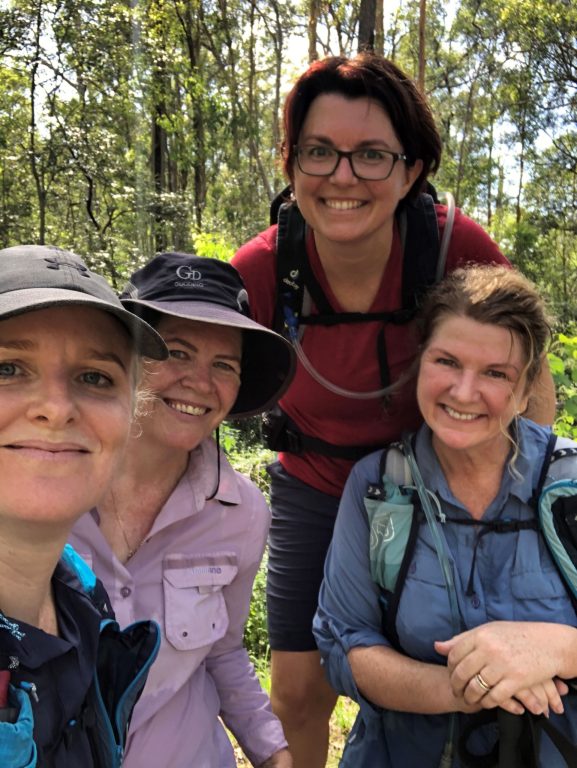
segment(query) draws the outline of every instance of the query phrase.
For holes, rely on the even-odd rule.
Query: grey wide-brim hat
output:
[[[272,406],[288,388],[295,371],[295,355],[291,344],[280,335],[251,319],[247,293],[238,271],[229,263],[188,253],[169,252],[159,254],[144,267],[134,273],[120,297],[124,306],[153,323],[158,319],[158,313],[208,323],[237,328],[243,331],[243,343],[241,383],[237,399],[230,412],[230,417],[247,417],[263,412]]]
[[[126,329],[132,339],[136,353],[155,359],[165,359],[168,353],[162,338],[149,324],[124,308],[114,290],[103,277],[90,270],[77,254],[51,246],[21,245],[0,250],[0,320],[32,311],[62,306],[84,306],[102,310],[116,317]]]

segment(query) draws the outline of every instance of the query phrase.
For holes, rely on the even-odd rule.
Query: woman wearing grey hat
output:
[[[77,523],[72,540],[108,588],[115,611],[124,622],[150,615],[160,623],[163,635],[160,654],[133,716],[125,761],[126,768],[158,765],[173,768],[231,768],[236,765],[233,750],[219,717],[234,734],[253,766],[290,768],[291,762],[280,723],[271,711],[267,695],[262,691],[243,645],[243,631],[248,612],[253,581],[261,559],[269,525],[269,510],[261,494],[249,480],[233,470],[210,435],[228,415],[239,417],[258,413],[270,406],[289,385],[294,365],[292,348],[283,338],[251,320],[246,292],[237,271],[227,263],[180,253],[163,253],[134,275],[121,298],[125,306],[150,322],[164,338],[169,350],[169,361],[147,365],[145,383],[153,396],[147,413],[140,419],[138,433],[131,441],[122,467],[102,503]]]
[[[126,445],[135,409],[138,356],[166,357],[166,349],[158,333],[124,309],[107,281],[90,271],[77,255],[56,248],[30,245],[0,250],[0,552],[0,765],[12,768],[54,767],[114,768],[121,763],[125,730],[135,700],[142,688],[158,647],[158,626],[142,621],[121,632],[108,609],[106,596],[92,573],[69,547],[62,552],[69,532],[76,519],[99,500]],[[114,672],[119,666],[123,668],[123,681]]]

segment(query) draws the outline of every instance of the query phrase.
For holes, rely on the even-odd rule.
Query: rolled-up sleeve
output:
[[[287,746],[280,720],[272,713],[269,697],[261,686],[247,652],[243,645],[244,628],[248,614],[253,583],[264,551],[270,519],[270,512],[260,492],[253,486],[246,484],[243,489],[248,498],[242,500],[245,513],[238,523],[243,528],[237,534],[243,537],[242,553],[239,559],[237,576],[224,590],[229,620],[229,625],[225,636],[215,644],[206,660],[207,670],[215,682],[221,705],[220,716],[234,735],[253,765],[259,765],[276,752]]]
[[[361,710],[368,706],[374,711],[373,706],[359,695],[346,654],[354,647],[390,646],[382,633],[382,610],[380,602],[380,588],[371,579],[369,539],[370,533],[369,523],[363,500],[369,484],[378,481],[380,452],[366,457],[353,468],[345,487],[337,517],[332,541],[325,564],[324,578],[319,595],[319,606],[312,626],[329,682],[336,691],[353,699],[361,705]]]

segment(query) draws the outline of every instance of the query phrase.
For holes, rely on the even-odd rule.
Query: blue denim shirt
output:
[[[366,457],[354,467],[343,495],[326,564],[314,629],[329,681],[334,688],[360,703],[360,712],[345,749],[341,766],[360,768],[437,768],[447,735],[449,715],[431,716],[382,710],[364,699],[357,690],[346,655],[351,648],[361,646],[392,645],[382,632],[381,588],[371,580],[369,557],[369,525],[363,501],[368,485],[379,481],[379,452]],[[495,620],[544,621],[577,626],[577,615],[540,534],[534,529],[502,534],[492,532],[479,539],[475,563],[472,569],[477,528],[448,522],[439,526],[445,539],[454,578],[463,631]],[[396,628],[403,653],[422,662],[443,664],[447,661],[434,651],[433,641],[449,639],[454,633],[445,583],[428,525],[422,523],[403,588],[396,618]],[[529,503],[539,478],[550,430],[521,418],[518,433],[520,453],[515,462],[516,473],[505,470],[499,492],[484,514],[484,519],[532,519],[535,513]],[[425,425],[417,434],[415,453],[426,487],[437,495],[444,513],[453,518],[468,518],[470,514],[452,494],[431,445],[431,433]],[[564,698],[565,715],[551,715],[551,721],[577,743],[577,695]],[[541,751],[541,765],[546,768],[566,765],[545,738]],[[495,738],[491,729],[477,735],[476,749],[488,752]],[[577,478],[577,461],[563,458],[563,476]],[[458,715],[461,727],[468,716]],[[471,574],[473,589],[466,593]],[[460,762],[455,758],[452,768],[458,768]]]

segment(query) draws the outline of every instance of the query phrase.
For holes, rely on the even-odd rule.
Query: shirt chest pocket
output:
[[[547,621],[575,626],[577,622],[575,612],[568,591],[559,575],[555,569],[546,569],[536,572],[513,573],[511,579],[511,590],[514,600],[514,618],[519,621]]]
[[[163,561],[163,584],[165,607],[165,633],[168,641],[176,650],[186,651],[213,644],[224,636],[228,627],[228,614],[222,588],[234,581],[238,571],[236,555],[232,553],[217,553],[207,556],[168,555]]]

